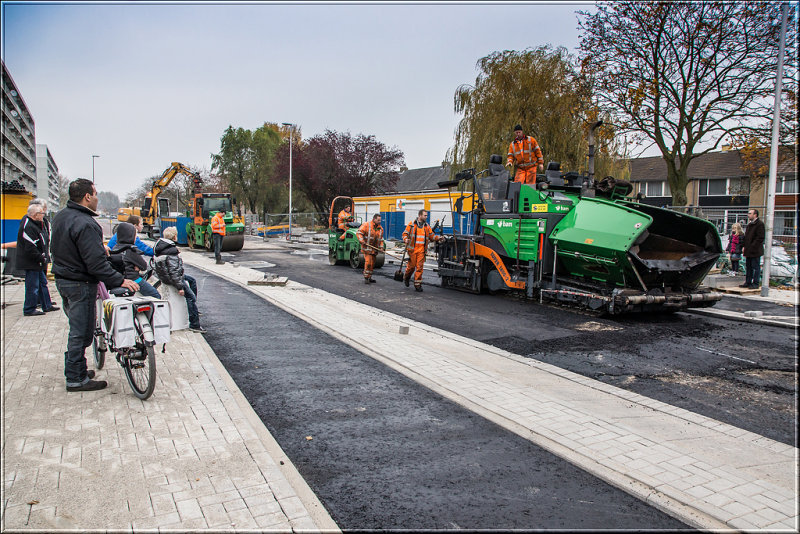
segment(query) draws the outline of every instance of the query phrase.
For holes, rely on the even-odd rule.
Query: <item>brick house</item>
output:
[[[746,221],[747,210],[751,207],[758,209],[763,214],[767,201],[766,177],[753,186],[749,176],[742,166],[742,160],[738,150],[725,150],[717,152],[711,152],[694,159],[689,166],[689,182],[686,189],[687,205],[691,207],[691,212],[701,214],[716,223],[721,233],[729,232],[731,223]],[[774,235],[777,239],[794,242],[797,236],[798,200],[796,157],[790,157],[778,165],[775,205]],[[644,193],[643,203],[660,206],[671,206],[672,198],[667,179],[667,166],[660,156],[630,159],[630,180],[634,187],[634,193]]]

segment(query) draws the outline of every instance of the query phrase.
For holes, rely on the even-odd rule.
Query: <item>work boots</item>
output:
[[[370,278],[364,278],[364,282],[365,284],[369,284],[370,282]]]
[[[405,276],[403,280],[406,287],[409,287],[410,281],[410,277],[406,276]]]

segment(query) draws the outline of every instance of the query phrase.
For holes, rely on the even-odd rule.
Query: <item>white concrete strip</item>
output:
[[[110,387],[98,392],[66,393],[63,370],[68,324],[62,311],[34,317],[21,316],[24,285],[3,286],[2,414],[3,418],[3,444],[2,530],[106,529],[119,530],[174,529],[183,531],[247,529],[337,531],[335,524],[270,435],[201,335],[187,331],[173,332],[165,352],[157,351],[157,384],[152,398],[141,402],[130,391],[120,366],[111,353],[96,378],[108,380]],[[59,297],[51,283],[51,296]]]
[[[743,313],[724,310],[717,310],[709,308],[694,308],[685,310],[688,313],[744,322],[773,326],[795,330],[800,326],[800,321],[797,317],[785,316],[774,316],[746,317]]]
[[[593,474],[698,528],[797,528],[797,491],[798,449],[741,429],[535,360],[524,358],[476,341],[291,281],[284,287],[247,286],[247,280],[263,277],[259,271],[216,264],[199,254],[185,253],[183,258],[189,264],[224,277],[437,392],[553,452]],[[358,328],[342,329],[340,319],[344,313]],[[409,334],[399,334],[399,326],[409,326]]]

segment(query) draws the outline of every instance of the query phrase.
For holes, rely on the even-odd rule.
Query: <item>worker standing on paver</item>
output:
[[[352,208],[348,203],[344,209],[339,212],[338,217],[338,228],[343,232],[339,239],[340,240],[344,240],[346,235],[347,227],[347,223],[352,222],[353,220],[353,216],[351,212]]]
[[[516,125],[514,128],[515,139],[510,143],[507,156],[507,166],[511,168],[512,164],[516,166],[516,172],[514,176],[514,181],[529,184],[536,184],[536,171],[543,172],[543,157],[542,152],[535,138],[525,135],[521,125]]]
[[[376,254],[382,249],[383,231],[381,224],[381,214],[374,214],[371,222],[364,222],[359,228],[356,235],[361,245],[361,249],[364,253],[365,261],[363,275],[364,273],[364,283],[367,284],[377,282],[372,277]]]
[[[211,219],[212,235],[215,259],[217,264],[222,264],[221,254],[222,242],[226,232],[226,228],[224,220],[224,216],[221,211],[217,211]]]
[[[422,292],[422,275],[427,249],[428,241],[439,241],[443,237],[434,234],[431,228],[427,223],[427,212],[423,209],[418,212],[418,217],[413,221],[407,225],[403,233],[403,238],[409,258],[406,270],[404,276],[404,284],[408,288],[412,272],[414,275],[414,285],[416,291]]]

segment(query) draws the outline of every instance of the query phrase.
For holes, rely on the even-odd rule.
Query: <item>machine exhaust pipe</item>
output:
[[[595,143],[594,130],[603,124],[603,120],[599,120],[591,126],[588,137],[588,175],[584,178],[581,189],[581,197],[594,197],[595,195],[594,185],[595,163]]]

